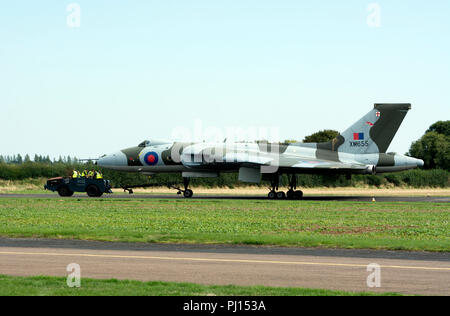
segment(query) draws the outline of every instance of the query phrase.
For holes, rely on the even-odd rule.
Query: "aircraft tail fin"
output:
[[[318,144],[318,149],[326,149],[334,151],[357,154],[380,153],[386,153],[387,150],[411,106],[412,105],[411,104],[375,104],[374,109],[372,110],[332,141],[328,143]]]

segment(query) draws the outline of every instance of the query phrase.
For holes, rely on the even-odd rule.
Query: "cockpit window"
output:
[[[144,141],[137,146],[139,147],[146,147],[150,145],[150,141],[146,140],[147,141]]]

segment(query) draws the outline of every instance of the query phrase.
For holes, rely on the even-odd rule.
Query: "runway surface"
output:
[[[57,276],[67,276],[66,268],[69,263],[76,263],[81,265],[81,277],[107,279],[111,278],[147,281],[162,281],[189,282],[216,285],[256,285],[313,288],[354,291],[396,292],[408,294],[441,295],[450,295],[450,253],[442,253],[356,250],[312,249],[294,248],[238,246],[137,244],[33,239],[0,239],[0,274],[20,276],[46,275]],[[367,265],[375,263],[381,266],[381,288],[371,288],[367,287],[367,278],[371,272],[367,272]]]
[[[423,202],[446,203],[450,203],[450,197],[444,197],[432,196],[428,197],[412,196],[376,196],[375,200],[379,202]],[[158,194],[136,194],[132,195],[128,194],[106,194],[101,198],[108,199],[185,199],[177,194],[168,195]],[[299,203],[302,201],[352,201],[371,202],[374,196],[305,196]],[[194,195],[193,200],[200,200],[210,199],[221,200],[268,200],[266,196],[260,195],[253,196],[245,195],[240,196],[220,195],[202,195]],[[34,199],[45,198],[62,198],[55,194],[0,194],[0,198],[30,198]],[[76,194],[72,197],[63,199],[72,199],[76,198],[89,199],[89,197],[85,194]]]

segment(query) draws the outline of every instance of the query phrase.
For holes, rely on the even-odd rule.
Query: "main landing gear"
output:
[[[296,190],[297,184],[297,178],[295,174],[291,174],[293,175],[288,175],[289,183],[289,191],[286,193],[282,191],[278,191],[279,187],[279,177],[277,174],[271,181],[271,186],[269,189],[271,190],[268,195],[268,198],[272,200],[277,199],[284,199],[286,198],[290,200],[299,200],[303,198],[303,192],[300,190]]]

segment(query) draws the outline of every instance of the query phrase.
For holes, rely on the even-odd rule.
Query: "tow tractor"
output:
[[[111,185],[109,180],[100,179],[84,178],[85,177],[77,178],[69,178],[57,177],[57,178],[48,179],[47,183],[44,187],[45,190],[49,190],[53,192],[57,192],[62,197],[68,197],[73,196],[74,192],[86,192],[89,197],[101,197],[105,193],[112,193],[111,189]]]

